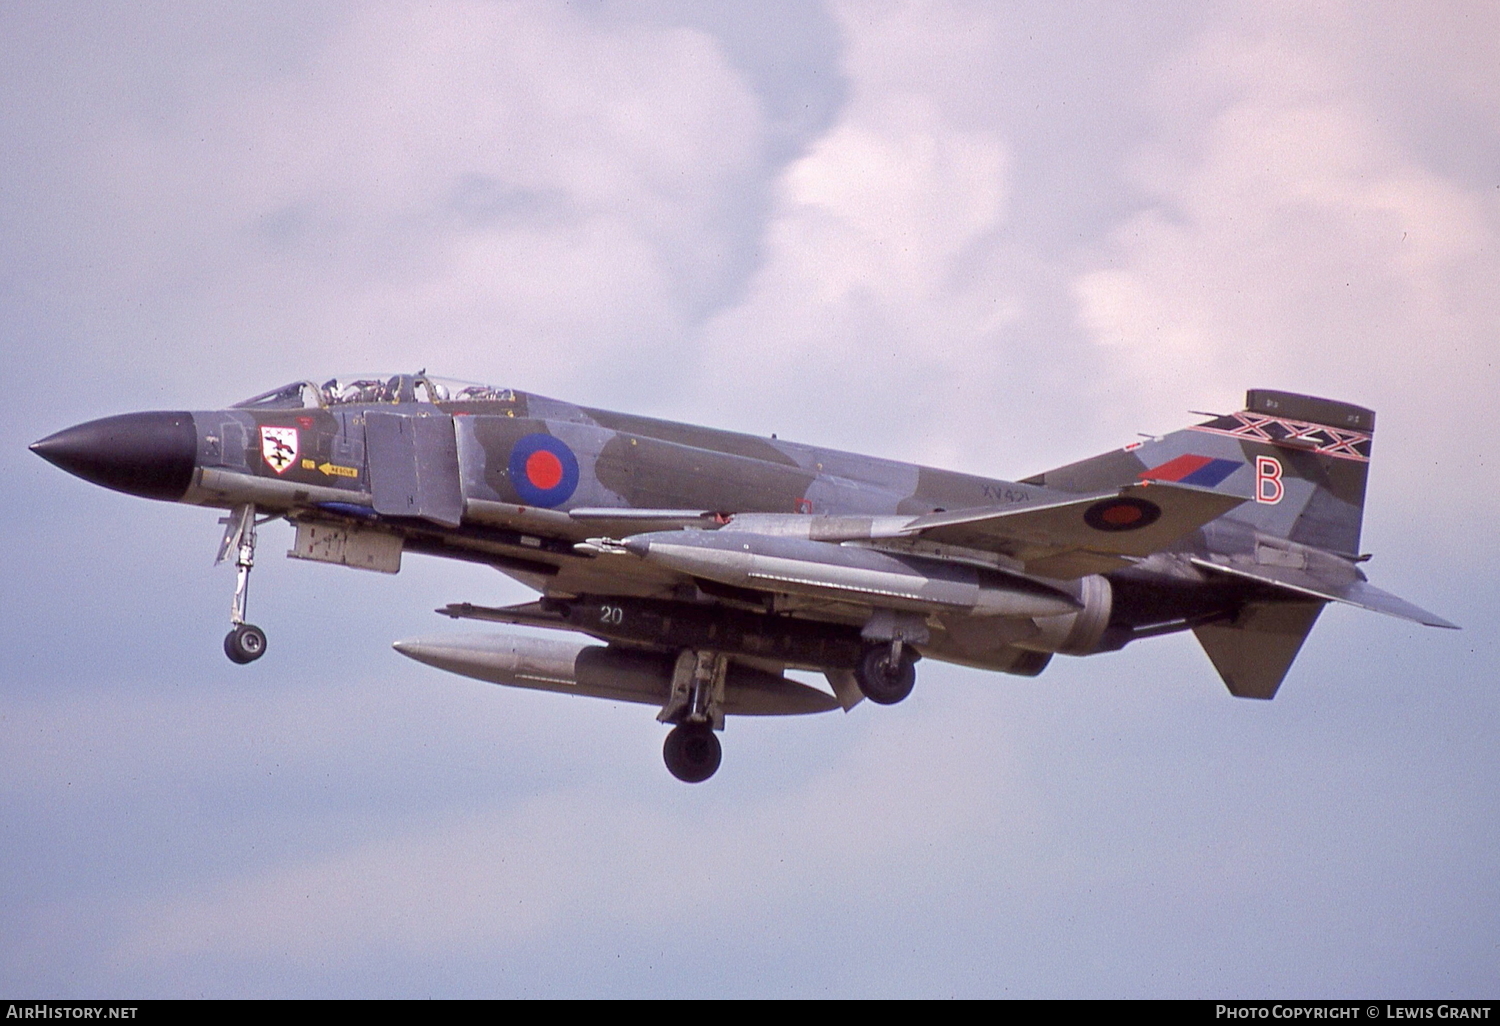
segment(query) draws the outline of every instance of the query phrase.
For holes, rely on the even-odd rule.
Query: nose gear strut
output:
[[[229,659],[238,664],[249,664],[264,655],[267,644],[266,635],[262,629],[245,621],[248,598],[249,576],[254,563],[257,522],[253,503],[233,507],[229,516],[221,519],[226,528],[215,564],[222,563],[232,548],[236,553],[237,582],[232,605],[230,621],[232,626],[224,641],[225,652]]]

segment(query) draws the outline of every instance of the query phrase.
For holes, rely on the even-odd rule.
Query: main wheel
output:
[[[256,660],[264,654],[267,644],[266,634],[259,628],[249,624],[240,624],[233,628],[225,638],[224,645],[225,652],[229,659],[238,664],[247,664]]]
[[[722,753],[720,742],[711,728],[701,724],[682,724],[675,727],[667,736],[663,751],[665,764],[674,777],[684,782],[695,783],[705,781],[715,773],[721,763]]]
[[[893,662],[890,657],[890,647],[886,645],[875,645],[865,651],[855,669],[856,680],[863,694],[873,702],[884,705],[893,705],[905,699],[913,689],[916,677],[915,660],[909,651],[904,652],[901,660]]]

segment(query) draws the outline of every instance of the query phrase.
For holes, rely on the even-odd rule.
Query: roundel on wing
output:
[[[579,465],[576,457],[566,444],[551,435],[535,433],[524,436],[516,442],[511,451],[508,463],[509,479],[524,504],[545,507],[556,507],[572,496],[579,482]]]
[[[1162,510],[1153,503],[1134,497],[1121,497],[1102,500],[1089,507],[1084,514],[1085,523],[1097,530],[1109,532],[1129,531],[1147,527],[1159,519]]]

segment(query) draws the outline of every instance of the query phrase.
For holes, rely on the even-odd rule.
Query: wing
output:
[[[1129,557],[1143,557],[1162,550],[1247,500],[1202,488],[1157,482],[1146,482],[1062,502],[1002,510],[984,509],[936,513],[913,519],[900,530],[900,536],[1000,553],[1022,562],[1028,573],[1062,580],[1119,568],[1129,562]]]

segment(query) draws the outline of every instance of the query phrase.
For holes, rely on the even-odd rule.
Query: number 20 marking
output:
[[[620,625],[623,621],[623,611],[622,607],[610,605],[600,605],[599,618],[600,623],[610,625]]]

